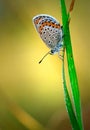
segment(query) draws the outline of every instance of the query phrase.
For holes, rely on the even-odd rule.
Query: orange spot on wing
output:
[[[38,24],[39,20],[37,18],[35,21],[35,24]]]
[[[60,24],[57,24],[50,22],[49,26],[51,26],[55,28],[60,28]]]
[[[41,32],[43,28],[43,26],[42,24],[39,28],[39,33],[42,34],[42,32]]]
[[[37,24],[39,23],[39,21],[43,18],[40,17],[38,18],[34,21],[36,25]]]
[[[60,28],[60,24],[56,24],[56,26],[55,24],[56,28]]]
[[[44,26],[48,26],[51,27],[49,26],[56,28],[60,29],[59,28],[61,27],[60,24],[52,23],[54,22],[50,22],[44,21],[46,22],[43,22],[41,26],[39,28],[39,33],[42,34],[42,30]]]

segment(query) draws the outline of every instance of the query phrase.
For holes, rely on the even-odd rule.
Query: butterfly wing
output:
[[[59,22],[53,17],[48,15],[42,14],[43,15],[38,15],[33,18],[33,22],[37,31],[39,34],[41,38],[50,49],[51,47],[51,49],[55,47],[57,44],[58,43],[62,40],[62,30]]]

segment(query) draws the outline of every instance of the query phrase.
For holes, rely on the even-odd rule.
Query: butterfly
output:
[[[45,54],[43,58],[38,62],[41,63],[44,58],[49,54],[54,55],[52,54],[58,53],[58,56],[61,57],[60,52],[60,50],[63,46],[63,28],[60,24],[58,20],[51,16],[46,14],[42,14],[38,15],[37,14],[34,18],[33,16],[33,23],[35,27],[41,38],[47,46],[47,47],[51,49],[48,53]]]

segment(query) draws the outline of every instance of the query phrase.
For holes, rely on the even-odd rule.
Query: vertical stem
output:
[[[74,112],[73,109],[70,97],[68,91],[66,83],[65,74],[64,64],[64,60],[63,59],[62,65],[62,71],[63,81],[64,95],[64,96],[66,107],[69,117],[73,130],[80,130],[76,117]],[[64,52],[63,54],[63,58],[64,58]]]
[[[70,35],[68,20],[69,15],[67,15],[67,11],[66,9],[65,2],[64,0],[60,0],[61,4],[62,19],[63,25],[63,29],[65,37],[64,38],[64,44],[66,48],[66,52],[68,65],[68,69],[70,81],[72,94],[74,103],[74,106],[76,118],[80,128],[80,130],[83,130],[82,119],[81,109],[80,96],[78,84],[78,81],[76,71],[74,62],[72,49]]]

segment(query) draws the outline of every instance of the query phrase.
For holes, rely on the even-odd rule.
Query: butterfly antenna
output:
[[[51,54],[51,51],[50,51],[48,52],[47,52],[39,62],[39,64],[42,62],[45,57],[49,54]]]

